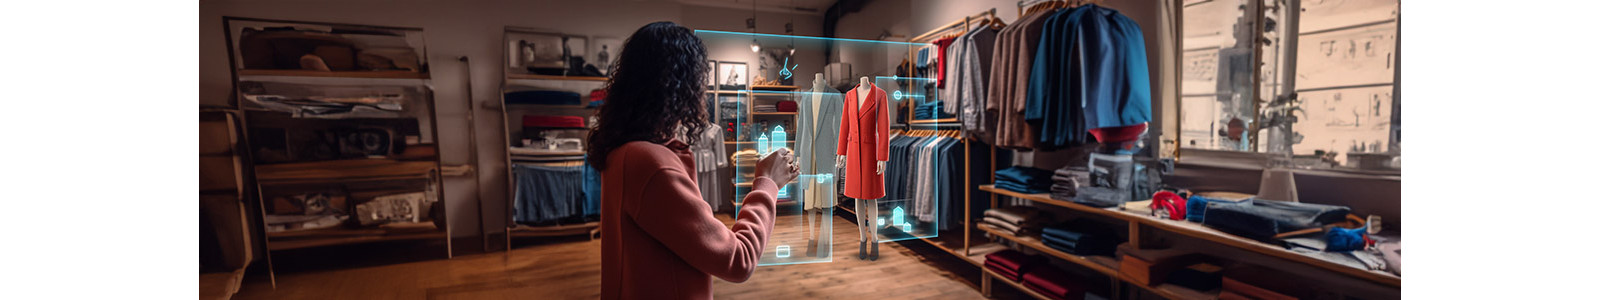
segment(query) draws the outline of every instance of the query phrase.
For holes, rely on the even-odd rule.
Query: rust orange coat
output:
[[[846,94],[841,125],[838,155],[846,155],[845,188],[844,195],[851,198],[864,199],[878,199],[885,195],[883,177],[877,170],[877,162],[889,160],[889,133],[890,109],[887,104],[886,93],[874,84],[868,94],[868,100],[863,105],[858,94],[859,87],[850,89]]]

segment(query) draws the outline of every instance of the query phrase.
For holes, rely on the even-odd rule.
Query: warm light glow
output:
[[[760,53],[760,46],[758,41],[753,39],[752,41],[751,48],[752,52]]]

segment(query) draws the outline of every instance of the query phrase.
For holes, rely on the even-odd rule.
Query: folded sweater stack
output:
[[[1070,201],[1077,196],[1079,188],[1089,184],[1090,174],[1086,167],[1076,166],[1070,166],[1055,170],[1051,177],[1052,183],[1050,190],[1051,198],[1057,200]]]
[[[1114,255],[1117,244],[1122,242],[1118,237],[1110,233],[1100,225],[1081,221],[1067,223],[1060,225],[1042,228],[1041,238],[1046,246],[1065,252],[1077,255]]]
[[[1068,275],[1064,272],[1052,267],[1046,266],[1035,268],[1022,276],[1022,284],[1029,289],[1056,300],[1069,300],[1084,299],[1086,288],[1083,281]]]
[[[987,269],[999,274],[1004,278],[1011,281],[1017,281],[1021,280],[1022,276],[1030,271],[1033,267],[1042,265],[1046,263],[1046,259],[1040,256],[1027,255],[1017,251],[1008,249],[986,255],[984,266]]]
[[[1012,235],[1027,235],[1038,231],[1048,220],[1048,215],[1030,207],[1020,207],[1014,206],[1003,208],[991,209],[984,211],[984,223],[994,227],[999,230]]]
[[[1021,193],[1032,194],[1048,193],[1053,182],[1049,179],[1054,174],[1050,171],[1036,168],[1019,166],[1015,166],[1006,169],[995,171],[996,180],[995,187]]]

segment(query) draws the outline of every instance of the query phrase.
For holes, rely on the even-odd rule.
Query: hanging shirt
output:
[[[1001,148],[1023,150],[1031,150],[1036,139],[1033,132],[1023,118],[1023,107],[1032,59],[1038,43],[1038,36],[1042,28],[1044,19],[1053,13],[1041,12],[1026,16],[1001,31],[996,39],[994,50],[995,57],[991,71],[987,101],[985,109],[994,113],[996,123],[994,127],[995,145]]]
[[[954,39],[954,38],[947,37],[939,39],[934,42],[937,46],[937,88],[944,88],[946,75],[946,65],[948,50]]]
[[[1114,10],[1096,5],[1089,5],[1053,14],[1046,22],[1032,66],[1025,119],[1039,129],[1038,148],[1053,149],[1075,146],[1087,142],[1089,129],[1131,126],[1147,122],[1150,118],[1150,98],[1148,68],[1142,32],[1136,23]]]
[[[984,109],[987,101],[987,86],[994,45],[998,31],[987,26],[971,31],[965,38],[961,53],[954,59],[958,61],[957,68],[953,74],[957,77],[951,81],[955,84],[949,89],[954,98],[959,99],[958,109],[962,122],[962,129],[966,131],[967,135],[992,144],[994,140],[991,129],[993,125],[993,116]]]

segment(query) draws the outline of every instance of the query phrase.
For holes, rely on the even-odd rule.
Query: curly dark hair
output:
[[[643,26],[627,39],[610,71],[611,76],[606,85],[607,97],[599,109],[596,129],[590,133],[587,147],[590,161],[597,169],[605,170],[609,152],[629,142],[642,140],[661,144],[673,138],[678,127],[682,127],[687,132],[685,143],[694,144],[709,124],[706,109],[702,103],[707,73],[706,51],[701,39],[689,29],[672,22],[656,22]]]

